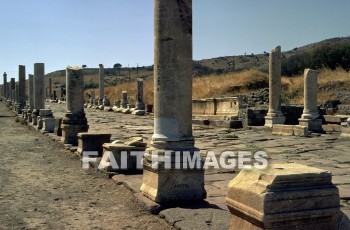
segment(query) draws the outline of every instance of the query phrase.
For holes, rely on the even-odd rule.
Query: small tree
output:
[[[82,64],[82,68],[84,68],[84,69],[88,66],[84,64],[83,66]]]
[[[116,71],[117,69],[119,74],[117,75],[120,75],[120,71],[122,66],[120,63],[116,63],[116,65],[115,63],[113,67]]]

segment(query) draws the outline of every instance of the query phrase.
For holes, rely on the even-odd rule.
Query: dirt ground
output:
[[[153,216],[141,210],[133,200],[131,192],[124,187],[117,185],[102,174],[82,169],[80,162],[72,153],[64,149],[63,145],[54,141],[30,127],[17,122],[14,114],[6,107],[4,103],[0,101],[0,229],[172,229],[165,221],[157,216]]]

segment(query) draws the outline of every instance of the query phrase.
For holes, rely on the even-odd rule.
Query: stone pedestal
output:
[[[339,211],[339,193],[337,187],[333,185],[331,181],[332,177],[330,172],[315,168],[297,164],[278,164],[270,166],[264,170],[243,170],[229,183],[226,201],[228,207],[231,214],[230,229],[248,230],[254,229],[336,229],[336,218]]]
[[[299,125],[306,126],[310,131],[317,132],[323,132],[322,123],[322,121],[319,114],[317,105],[318,83],[318,76],[316,71],[314,70],[309,69],[305,69],[304,74],[304,108],[303,113],[300,119],[299,120]]]
[[[143,168],[138,168],[137,165],[141,165],[141,162],[137,162],[137,160],[142,160],[137,158],[136,154],[130,154],[133,152],[138,152],[141,156],[141,153],[144,153],[146,148],[145,146],[131,146],[124,144],[115,144],[105,143],[107,144],[103,144],[103,148],[104,156],[101,161],[100,164],[99,169],[102,170],[109,172],[131,171],[136,172],[141,172]],[[116,162],[118,166],[118,168],[114,168],[110,160],[111,158],[115,159]],[[122,159],[126,160],[124,161],[124,163]]]
[[[42,130],[46,132],[53,133],[54,133],[55,123],[55,118],[43,118],[43,125]]]
[[[307,130],[318,133],[322,133],[324,131],[322,127],[322,119],[304,119],[300,118],[299,121],[299,125],[301,126],[305,126],[309,129]]]
[[[154,100],[155,104],[154,109],[154,133],[152,137],[151,146],[146,152],[143,162],[144,169],[143,176],[143,183],[140,190],[143,195],[158,203],[177,202],[184,202],[202,200],[207,196],[204,187],[204,172],[200,169],[167,169],[161,167],[157,169],[150,167],[153,159],[158,159],[157,154],[169,151],[172,159],[186,152],[192,153],[197,150],[194,146],[194,139],[192,133],[192,0],[183,1],[171,0],[166,1],[160,0],[154,0],[154,50]]]
[[[66,69],[66,84],[67,90],[66,101],[67,111],[61,125],[62,129],[62,136],[61,141],[65,144],[78,145],[78,133],[83,132],[87,132],[89,127],[87,124],[87,121],[84,110],[84,78],[80,67],[69,67],[69,65]]]
[[[266,117],[265,118],[265,126],[271,127],[275,124],[284,124],[285,118],[281,111],[281,47],[279,46],[272,50],[269,56],[269,109]]]
[[[95,151],[99,154],[95,157],[102,157],[103,152],[103,148],[102,147],[104,143],[110,143],[111,134],[95,133],[79,133],[78,136],[78,147],[77,151],[82,155],[84,151]]]

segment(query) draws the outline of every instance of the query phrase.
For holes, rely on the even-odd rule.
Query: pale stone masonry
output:
[[[151,147],[146,150],[143,162],[143,183],[140,190],[143,195],[154,201],[159,203],[176,202],[184,202],[204,199],[207,196],[204,188],[204,171],[201,169],[166,169],[164,166],[165,156],[165,152],[170,152],[172,158],[182,155],[185,151],[192,155],[194,151],[199,150],[194,147],[194,138],[192,134],[192,0],[186,0],[180,1],[174,0],[154,0],[154,46],[155,50],[154,65],[154,132],[151,143]],[[152,168],[152,159],[158,158],[159,165],[158,169]]]
[[[310,131],[317,132],[323,132],[322,125],[322,120],[318,111],[317,103],[318,87],[318,76],[317,71],[310,69],[305,69],[304,74],[304,108],[303,113],[300,119],[299,120],[299,125],[306,126]]]
[[[269,109],[266,117],[265,118],[265,126],[271,127],[275,124],[284,124],[285,118],[281,111],[281,48],[282,47],[278,46],[272,50],[269,56]]]
[[[48,95],[49,99],[52,99],[52,79],[50,78],[47,80],[49,81],[48,85],[49,83],[48,90]]]
[[[103,64],[99,64],[99,105],[103,105],[104,93],[104,76],[105,78],[104,72],[104,68]]]
[[[338,189],[332,182],[332,174],[328,171],[298,164],[271,164],[266,169],[258,170],[243,169],[228,185],[227,192],[226,203],[231,213],[230,224],[230,229],[250,230],[251,229],[337,229],[337,216],[340,210],[339,193]]]
[[[45,86],[44,79],[44,63],[35,63],[34,66],[34,91],[33,96],[34,94],[34,107],[32,115],[32,121],[33,125],[37,125],[37,118],[39,115],[40,109],[44,109],[45,107],[45,97],[44,90]]]
[[[66,144],[78,145],[78,133],[83,132],[87,132],[89,127],[87,124],[87,121],[84,110],[84,78],[82,70],[80,67],[71,67],[69,65],[66,69],[66,113],[64,118],[62,121],[62,136],[61,141]]]

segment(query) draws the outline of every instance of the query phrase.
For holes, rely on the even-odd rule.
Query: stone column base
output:
[[[36,126],[37,130],[41,130],[43,126],[43,118],[40,116],[38,116],[37,119],[37,128]]]
[[[85,132],[87,132],[89,127],[88,125],[75,125],[63,124],[61,125],[62,131],[62,135],[61,142],[64,144],[71,144],[75,146],[79,145],[78,144],[78,133]]]
[[[158,159],[162,158],[161,153],[167,150],[158,150],[151,148],[146,150],[146,153],[142,162],[143,166],[143,183],[139,191],[145,196],[158,203],[172,203],[196,201],[200,201],[206,198],[206,192],[204,188],[204,170],[200,169],[182,169],[184,168],[177,169],[174,167],[175,163],[173,158],[171,162],[172,166],[171,169],[166,169],[163,162],[158,163],[158,169],[152,167],[152,158],[151,151],[159,151]],[[183,155],[184,152],[192,152],[197,149],[189,150],[179,150],[181,151],[170,150],[173,157],[177,154]]]
[[[230,229],[252,229],[256,230],[261,229],[336,229],[337,214],[340,212],[339,203],[339,193],[338,189],[331,181],[332,177],[330,172],[323,170],[298,164],[273,164],[262,170],[243,170],[229,183],[227,191],[226,203],[231,214],[230,223]]]
[[[300,118],[299,121],[299,125],[304,126],[306,126],[309,130],[310,131],[318,133],[323,133],[324,131],[322,127],[322,119],[306,119]]]
[[[275,117],[265,116],[265,126],[267,127],[271,127],[276,124],[282,124],[282,126],[285,122],[285,119],[287,119],[283,116],[279,117]]]
[[[51,117],[53,118],[45,118],[41,119],[43,120],[43,125],[42,130],[47,132],[52,133],[54,132],[55,124],[55,118]]]

